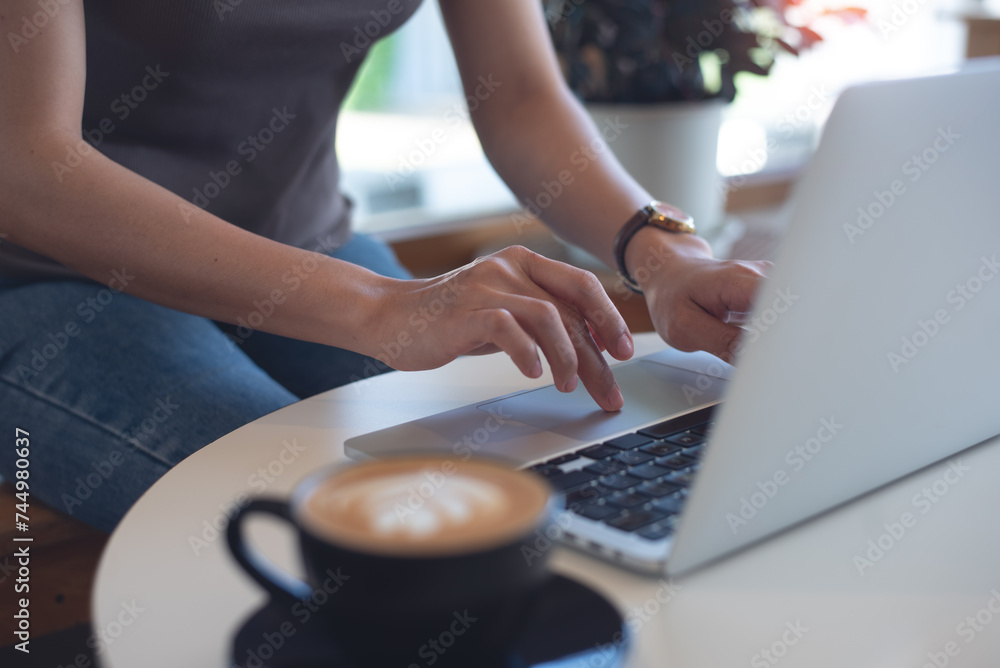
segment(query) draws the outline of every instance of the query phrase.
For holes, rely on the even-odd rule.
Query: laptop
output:
[[[626,403],[620,414],[603,414],[581,387],[566,395],[549,386],[512,394],[352,438],[344,444],[350,458],[366,459],[424,450],[503,457],[545,475],[566,498],[570,511],[560,517],[564,543],[639,572],[682,575],[1000,434],[1000,60],[985,59],[946,74],[858,85],[842,92],[828,120],[819,147],[792,194],[790,226],[777,251],[775,267],[760,289],[736,368],[705,353],[683,353],[670,349],[614,366]]]

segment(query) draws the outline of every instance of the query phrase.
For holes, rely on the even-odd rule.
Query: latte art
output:
[[[517,532],[529,530],[543,518],[550,490],[536,477],[487,461],[458,462],[436,459],[430,466],[427,458],[406,458],[367,463],[343,470],[322,483],[305,502],[303,520],[325,538],[369,551],[383,552],[438,553],[467,550],[509,538]]]

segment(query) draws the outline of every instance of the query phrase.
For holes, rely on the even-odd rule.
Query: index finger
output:
[[[624,320],[598,279],[590,272],[536,254],[524,267],[530,279],[547,292],[580,313],[596,334],[596,339],[600,341],[615,358],[622,360],[630,358],[634,350],[632,337]]]

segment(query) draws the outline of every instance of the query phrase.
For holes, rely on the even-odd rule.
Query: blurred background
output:
[[[343,188],[356,204],[355,227],[395,242],[464,229],[519,210],[519,204],[495,174],[484,157],[468,119],[464,96],[436,1],[428,0],[402,30],[377,44],[366,61],[341,116],[337,144],[344,175]],[[825,0],[804,0],[790,3],[775,2],[790,24],[806,25],[823,39],[796,55],[778,48],[766,76],[745,72],[736,73],[736,98],[722,106],[713,163],[723,181],[722,194],[755,185],[789,182],[809,158],[838,92],[851,83],[912,74],[956,65],[965,57],[970,21],[1000,16],[1000,1],[967,3],[959,0],[850,0],[847,4]],[[567,0],[564,6],[545,4],[550,27],[556,32],[588,0]],[[700,59],[710,90],[715,44],[710,44]],[[837,13],[848,7],[863,10],[863,20],[845,20]],[[653,190],[658,198],[669,199],[661,190]]]
[[[810,157],[838,93],[853,83],[955,67],[967,57],[1000,54],[1000,0],[754,0],[537,0],[543,3],[565,76],[595,117],[620,115],[631,124],[610,147],[654,195],[690,209],[719,256],[750,259],[771,258],[786,223],[788,193]],[[433,275],[466,263],[477,256],[516,243],[596,271],[635,333],[652,329],[643,300],[613,290],[615,274],[559,240],[527,214],[488,165],[472,129],[455,64],[435,0],[428,0],[403,29],[377,44],[366,61],[341,116],[337,138],[345,191],[355,202],[354,226],[390,241],[403,262],[418,275]],[[96,565],[107,535],[38,503],[32,509],[34,588],[33,636],[49,635],[50,642],[32,646],[34,666],[90,665],[90,594]],[[0,583],[12,575],[12,549],[0,553]],[[18,502],[9,483],[0,488],[0,497],[12,507]],[[683,145],[680,170],[663,158]],[[0,614],[13,618],[14,599],[0,599]],[[13,529],[0,533],[10,547]],[[722,12],[742,9],[738,20]]]

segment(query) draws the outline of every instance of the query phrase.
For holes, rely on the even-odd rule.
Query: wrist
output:
[[[375,273],[370,281],[361,286],[360,307],[353,331],[359,342],[358,352],[393,366],[390,341],[398,336],[397,330],[400,326],[393,317],[397,312],[405,289],[406,280],[386,277]]]
[[[625,249],[624,262],[629,274],[644,292],[658,275],[675,270],[685,259],[703,259],[712,257],[711,248],[703,238],[693,234],[673,233],[651,225],[645,225],[634,234]]]
[[[323,321],[324,343],[375,358],[381,351],[379,344],[388,325],[387,315],[392,311],[392,303],[400,291],[400,286],[404,281],[383,276],[360,266],[334,260],[326,264],[330,270],[322,306],[319,310]]]

